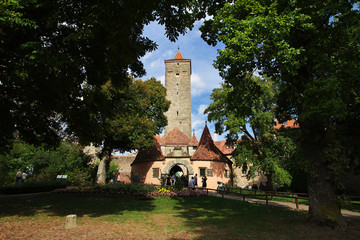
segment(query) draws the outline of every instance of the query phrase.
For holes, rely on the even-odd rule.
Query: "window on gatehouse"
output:
[[[206,168],[199,168],[200,176],[201,177],[207,176],[206,175]]]
[[[151,169],[153,170],[153,178],[159,178],[160,176],[160,168],[155,168]]]

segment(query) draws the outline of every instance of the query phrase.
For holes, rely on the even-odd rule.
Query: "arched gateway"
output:
[[[171,169],[176,166],[179,166],[182,170],[185,175],[189,175],[190,176],[194,174],[194,171],[189,162],[190,161],[182,160],[173,160],[169,162],[168,162],[164,168],[163,169],[162,174],[166,175],[170,174]],[[182,166],[184,166],[186,169],[186,173],[184,170]]]

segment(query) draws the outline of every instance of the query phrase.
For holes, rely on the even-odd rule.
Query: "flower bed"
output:
[[[96,185],[93,187],[68,187],[64,189],[58,189],[53,192],[62,193],[103,193],[114,194],[129,195],[137,197],[144,199],[146,198],[148,199],[156,197],[164,196],[175,197],[193,197],[206,196],[206,192],[187,189],[178,190],[170,188],[165,188],[152,185],[144,184],[128,184],[122,183],[120,184]]]

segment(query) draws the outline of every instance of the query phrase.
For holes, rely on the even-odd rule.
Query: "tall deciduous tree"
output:
[[[75,130],[75,134],[79,139],[81,143],[88,143],[89,141],[96,145],[102,145],[100,156],[100,163],[98,168],[97,181],[100,183],[104,183],[106,179],[106,172],[109,166],[111,159],[111,154],[114,150],[120,152],[131,151],[137,149],[149,147],[153,145],[153,136],[160,133],[167,124],[167,120],[164,114],[169,109],[170,103],[166,98],[166,89],[161,83],[154,78],[145,81],[129,78],[129,86],[124,89],[119,89],[110,81],[99,88],[95,88],[90,86],[84,86],[85,95],[83,101],[72,110],[72,114],[67,121],[70,125],[70,129]]]
[[[255,77],[248,74],[236,88],[224,82],[221,88],[214,89],[211,98],[213,101],[205,111],[208,115],[209,121],[214,121],[216,129],[219,134],[228,131],[227,142],[237,146],[233,153],[233,157],[238,165],[249,169],[248,173],[248,177],[255,177],[255,172],[260,172],[266,175],[267,179],[267,189],[272,190],[273,184],[284,185],[290,185],[291,181],[291,176],[285,168],[284,162],[289,160],[292,156],[294,152],[295,146],[292,140],[282,134],[274,128],[275,111],[275,95],[276,89],[273,82],[268,78]],[[240,135],[244,135],[239,140]]]
[[[279,84],[279,93],[277,97],[277,111],[280,116],[286,115],[297,117],[301,130],[301,146],[308,174],[309,192],[309,221],[328,224],[338,227],[345,226],[335,194],[336,182],[339,174],[343,173],[348,161],[344,150],[348,147],[341,144],[343,139],[340,129],[344,126],[359,126],[360,62],[360,15],[358,1],[349,0],[309,1],[299,1],[295,0],[287,1],[278,0],[270,1],[254,1],[240,0],[224,6],[217,14],[213,20],[208,20],[203,28],[205,40],[212,44],[220,41],[225,44],[225,49],[220,50],[215,65],[220,71],[222,76],[229,84],[235,88],[243,81],[245,74],[257,70],[259,74],[269,76]]]
[[[82,103],[87,93],[84,87],[90,87],[99,88],[109,81],[118,88],[128,88],[128,75],[140,76],[145,73],[140,58],[157,47],[155,42],[146,37],[142,36],[144,26],[152,21],[156,21],[165,26],[167,37],[171,40],[176,40],[179,34],[185,33],[186,29],[191,28],[197,13],[192,1],[188,0],[167,1],[161,0],[148,1],[138,0],[113,0],[109,1],[67,0],[6,0],[0,2],[0,137],[0,145],[4,146],[7,140],[13,138],[14,133],[20,138],[32,143],[39,143],[46,142],[52,144],[58,143],[64,128],[63,120],[75,115],[72,110]]]

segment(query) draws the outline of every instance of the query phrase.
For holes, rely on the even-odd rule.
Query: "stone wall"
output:
[[[112,156],[112,162],[118,165],[119,172],[122,173],[131,173],[131,165],[134,160],[135,160],[135,156]]]

